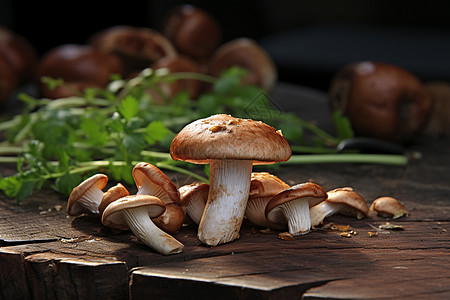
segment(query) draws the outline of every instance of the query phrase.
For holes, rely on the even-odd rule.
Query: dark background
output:
[[[94,32],[116,25],[143,26],[160,29],[163,20],[169,9],[180,3],[190,3],[202,8],[215,16],[223,27],[224,41],[243,36],[254,38],[266,48],[274,59],[278,66],[281,80],[302,84],[325,89],[332,74],[343,64],[359,58],[352,53],[356,48],[356,53],[370,53],[362,58],[377,59],[376,55],[370,54],[378,45],[385,48],[389,46],[383,38],[393,32],[400,35],[405,31],[411,37],[404,43],[405,49],[391,57],[386,54],[380,58],[393,63],[398,63],[415,72],[424,79],[450,79],[450,60],[447,55],[446,48],[450,49],[450,1],[347,1],[326,0],[310,1],[288,1],[284,0],[270,1],[237,1],[233,0],[221,1],[93,1],[42,1],[0,0],[0,25],[6,26],[25,37],[34,45],[40,56],[53,47],[66,43],[85,43]],[[337,42],[331,42],[336,33],[332,28],[340,28],[339,30],[363,28],[357,33],[365,38],[372,37],[376,40],[365,49],[357,50],[358,38],[349,40],[344,38]],[[305,38],[305,29],[320,28],[319,32],[313,31],[321,40],[321,44],[317,44],[310,32]],[[439,42],[428,47],[430,34],[437,34]],[[324,48],[330,49],[323,58],[317,53]],[[414,39],[414,32],[419,32],[418,39]],[[417,60],[423,61],[422,66],[417,66]],[[340,43],[338,51],[332,48]],[[291,32],[289,36],[282,37],[287,32]],[[390,39],[398,42],[395,36]],[[374,32],[374,28],[383,30]],[[410,52],[418,55],[407,55]],[[327,39],[327,34],[332,36]],[[343,25],[351,27],[339,27]]]

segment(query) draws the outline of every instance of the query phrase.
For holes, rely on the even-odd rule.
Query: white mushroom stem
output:
[[[317,226],[322,223],[325,218],[334,214],[335,214],[344,208],[345,208],[346,205],[341,203],[333,203],[326,201],[324,201],[310,208],[310,213],[311,225],[312,227]]]
[[[130,229],[136,236],[142,242],[159,253],[165,255],[180,253],[183,249],[184,245],[170,235],[158,228],[151,220],[149,216],[147,207],[143,206],[144,207],[131,208],[123,210],[122,212],[127,223]]]
[[[99,212],[98,208],[100,204],[104,194],[103,191],[98,188],[93,188],[86,190],[86,191],[79,200],[79,204],[89,211],[94,214],[98,214]]]
[[[221,243],[229,242],[239,237],[239,231],[243,220],[248,198],[250,186],[252,168],[253,162],[250,160],[213,160],[210,164],[210,186],[208,198],[199,226],[198,237],[202,243],[212,246],[215,246]]]
[[[293,235],[298,235],[307,234],[310,230],[311,226],[309,206],[309,203],[307,199],[299,199],[290,201],[280,205],[284,215],[288,222],[289,233]]]

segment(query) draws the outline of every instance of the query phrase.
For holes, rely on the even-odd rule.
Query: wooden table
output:
[[[244,221],[239,240],[211,248],[200,244],[196,237],[196,226],[188,225],[174,236],[186,246],[181,254],[164,256],[155,253],[140,242],[129,232],[117,233],[103,226],[97,216],[67,217],[65,210],[67,199],[49,190],[38,191],[21,206],[0,194],[0,237],[6,240],[56,239],[48,242],[0,247],[0,299],[147,299],[195,298],[200,299],[441,299],[450,299],[450,169],[450,140],[426,141],[422,140],[408,149],[422,154],[422,158],[411,161],[406,167],[365,164],[318,164],[286,166],[270,170],[291,185],[311,180],[328,189],[350,185],[364,197],[369,205],[376,197],[388,195],[396,197],[403,202],[410,211],[410,216],[394,220],[380,217],[372,217],[360,220],[343,216],[332,216],[324,222],[350,226],[356,234],[346,237],[341,236],[339,231],[317,230],[290,240],[279,239],[279,232],[262,230]],[[387,222],[403,226],[404,230],[396,231],[384,230],[372,237],[368,234]],[[274,98],[305,94],[285,85],[283,91],[276,91]],[[166,173],[179,185],[189,183],[191,179],[172,173]],[[326,107],[325,103],[319,101],[309,105]],[[284,102],[283,107],[300,105],[290,102]],[[2,176],[9,170],[1,170]]]

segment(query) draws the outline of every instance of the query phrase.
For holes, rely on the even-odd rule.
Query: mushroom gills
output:
[[[303,200],[290,201],[280,205],[280,207],[287,221],[289,232],[292,236],[307,234],[310,230],[311,226],[310,215],[309,203],[307,199]]]
[[[80,204],[92,213],[94,214],[98,214],[99,213],[98,206],[99,206],[104,194],[103,191],[97,188],[93,188],[86,190],[86,191],[83,196],[79,199]]]
[[[153,223],[149,217],[148,207],[140,207],[127,209],[122,212],[131,231],[135,234],[137,238],[149,247],[161,254],[167,255],[179,253],[183,250],[184,245],[170,235],[160,229]]]
[[[151,195],[156,197],[160,199],[166,204],[170,203],[172,202],[167,194],[163,188],[157,184],[156,184],[149,180],[147,180],[146,184],[142,184],[139,188],[136,194],[139,195],[139,194],[146,195]]]
[[[210,164],[211,175],[208,199],[199,225],[198,238],[204,243],[211,246],[216,246],[217,244],[229,242],[235,239],[239,238],[239,231],[242,224],[247,203],[253,162],[250,160],[213,160]]]

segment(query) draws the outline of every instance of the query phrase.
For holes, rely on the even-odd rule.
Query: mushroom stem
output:
[[[327,201],[324,201],[310,208],[310,214],[311,226],[313,227],[318,225],[322,223],[325,218],[336,213],[344,207],[345,207],[345,204],[339,203],[331,203]]]
[[[212,160],[210,164],[210,187],[207,202],[199,225],[198,236],[201,242],[211,246],[215,246],[221,243],[229,242],[239,237],[239,231],[243,220],[249,193],[253,160]]]
[[[289,233],[293,235],[301,235],[306,234],[310,231],[311,225],[310,216],[310,212],[308,200],[298,200],[296,201],[291,201],[281,205],[281,209],[282,209],[285,216],[288,221],[288,225]]]
[[[184,245],[170,235],[160,229],[153,223],[149,217],[148,208],[144,206],[142,207],[131,208],[123,210],[123,214],[130,229],[137,237],[140,240],[148,246],[161,254],[166,255],[179,253],[183,250]]]

